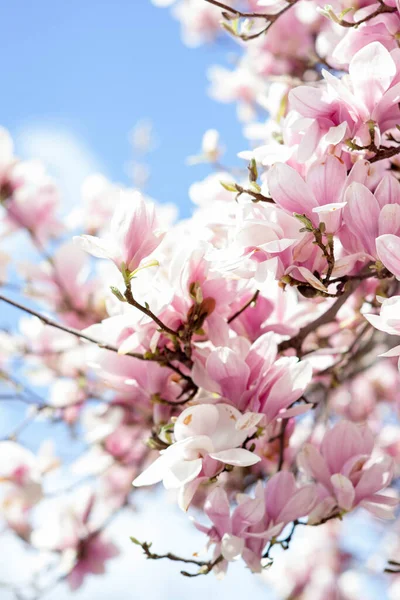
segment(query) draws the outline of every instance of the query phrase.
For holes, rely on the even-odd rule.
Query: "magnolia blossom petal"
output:
[[[331,477],[331,481],[338,503],[340,507],[346,510],[350,510],[353,504],[355,496],[355,491],[353,486],[350,480],[342,474],[338,473]]]
[[[376,240],[376,246],[378,257],[387,269],[396,276],[396,278],[400,279],[400,237],[391,234],[380,235]]]
[[[202,458],[197,458],[199,459],[184,461],[180,461],[170,465],[164,474],[163,482],[166,489],[172,489],[180,487],[194,480],[200,472],[202,468]]]
[[[181,510],[185,512],[187,511],[200,484],[202,483],[203,479],[202,477],[198,477],[182,486],[179,490],[178,497],[178,505]]]
[[[286,210],[291,213],[308,213],[315,207],[319,205],[312,191],[297,171],[285,164],[281,163],[276,163],[268,172],[267,177],[268,185],[271,195],[277,204]]]
[[[163,478],[166,471],[167,465],[166,460],[164,456],[160,456],[144,471],[133,481],[133,485],[136,487],[151,485],[160,482]]]
[[[247,466],[251,466],[255,464],[262,459],[251,451],[241,448],[236,448],[228,450],[223,450],[219,452],[214,453],[210,453],[210,457],[214,459],[229,465],[246,467]]]
[[[304,446],[299,455],[298,460],[300,467],[304,469],[305,471],[319,482],[323,483],[325,486],[329,487],[330,481],[330,474],[325,461],[318,450],[311,444],[307,443]]]
[[[215,430],[217,425],[219,416],[218,410],[213,404],[202,404],[186,408],[179,416],[174,427],[174,434],[177,441],[183,440],[189,437],[206,434],[210,437]]]
[[[373,42],[365,46],[354,55],[349,66],[349,72],[352,82],[354,93],[364,104],[367,108],[370,114],[389,86],[396,73],[396,65],[388,50],[380,42]]]
[[[113,260],[118,254],[118,248],[110,242],[90,235],[83,235],[79,236],[75,236],[73,239],[75,243],[79,245],[82,249],[92,255],[98,258],[110,259]]]
[[[264,417],[264,415],[260,413],[248,412],[241,416],[235,424],[235,428],[240,431],[251,429],[257,426]]]
[[[400,345],[399,345],[395,347],[386,352],[379,355],[381,357],[395,357],[400,356]],[[397,332],[396,332],[397,334],[399,333]]]
[[[243,551],[245,543],[244,539],[225,533],[221,541],[221,553],[226,560],[231,561],[239,558]]]

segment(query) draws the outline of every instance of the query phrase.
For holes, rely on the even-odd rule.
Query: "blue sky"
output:
[[[178,22],[172,19],[169,10],[155,8],[148,0],[72,0],[67,2],[14,0],[9,3],[1,3],[0,16],[2,24],[0,68],[2,75],[1,123],[8,128],[20,143],[16,149],[25,157],[36,150],[35,140],[39,129],[66,131],[74,135],[91,159],[86,170],[95,165],[111,178],[121,182],[129,182],[123,167],[132,155],[127,133],[140,118],[151,118],[160,143],[149,159],[153,175],[147,191],[157,200],[178,203],[185,215],[188,210],[187,191],[189,184],[207,174],[207,166],[185,168],[184,159],[198,150],[202,135],[207,128],[218,128],[231,149],[229,159],[244,147],[233,105],[221,105],[208,98],[206,70],[210,64],[223,62],[227,49],[226,41],[218,46],[188,49],[181,43]],[[50,162],[62,161],[62,142],[53,144]]]

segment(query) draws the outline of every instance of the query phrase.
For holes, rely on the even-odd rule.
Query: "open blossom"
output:
[[[196,523],[196,527],[208,535],[210,539],[210,544],[215,544],[214,558],[222,554],[224,560],[216,572],[226,570],[228,562],[235,560],[241,556],[249,568],[254,572],[261,572],[261,563],[263,550],[268,541],[278,536],[287,524],[299,518],[307,515],[315,503],[315,485],[308,485],[301,487],[297,486],[293,474],[285,472],[279,472],[272,476],[264,487],[261,483],[257,484],[254,498],[244,494],[237,495],[238,506],[231,512],[226,492],[220,487],[216,487],[208,496],[203,510],[213,523],[213,527],[207,527]]]
[[[222,160],[218,118],[204,134],[199,155],[187,161],[208,163],[213,173],[189,187],[194,213],[175,224],[175,208],[151,203],[147,198],[96,173],[83,182],[82,205],[63,215],[63,222],[79,236],[71,243],[58,216],[58,191],[40,162],[18,160],[9,134],[0,128],[0,245],[0,313],[5,317],[0,334],[0,399],[28,412],[2,435],[0,442],[0,513],[5,526],[31,551],[51,553],[49,562],[27,591],[15,588],[16,595],[31,596],[63,579],[76,591],[90,574],[101,574],[118,551],[105,530],[118,511],[129,513],[141,486],[163,483],[185,512],[191,506],[199,515],[196,528],[205,534],[210,558],[167,547],[160,556],[150,543],[139,543],[148,558],[167,558],[188,563],[189,575],[221,574],[239,557],[251,572],[260,573],[284,556],[279,595],[304,600],[358,600],[366,595],[345,581],[354,562],[352,524],[359,519],[392,518],[397,504],[400,450],[398,417],[400,373],[393,361],[376,361],[376,356],[400,356],[395,337],[400,332],[400,260],[400,0],[359,0],[357,8],[348,0],[336,0],[324,9],[314,0],[151,0],[154,6],[169,6],[181,25],[185,42],[191,46],[212,40],[228,29],[236,51],[231,65],[209,69],[210,95],[224,103],[235,102],[249,150],[238,155],[249,163],[245,169],[231,165],[232,148]],[[38,420],[41,430],[54,424],[64,430],[58,446],[65,455],[65,470],[46,476],[59,462],[40,448],[36,455],[23,446]],[[21,263],[4,236],[16,230],[35,252]],[[150,150],[148,123],[134,131],[133,148],[137,158]],[[300,539],[299,550],[282,552],[308,530],[325,538],[297,560],[309,539]],[[32,315],[16,326],[7,327],[8,312],[20,308]],[[346,521],[345,546],[339,538],[342,516],[359,507],[367,509]],[[94,263],[85,251],[108,261]],[[115,290],[124,280],[125,296]]]
[[[393,509],[398,503],[397,499],[380,492],[390,485],[393,475],[393,464],[388,455],[378,460],[371,457],[374,446],[374,437],[367,427],[358,426],[351,422],[341,421],[326,433],[319,451],[313,444],[306,444],[299,457],[299,465],[318,482],[318,503],[311,516],[314,523],[337,512],[347,512],[358,506],[362,506],[378,517],[385,518],[393,518]]]
[[[88,574],[101,574],[105,572],[105,562],[119,554],[119,550],[100,530],[101,521],[93,515],[98,507],[99,499],[85,488],[76,493],[73,497],[66,499],[62,503],[58,503],[50,514],[51,516],[42,527],[35,530],[32,536],[32,545],[42,550],[57,552],[61,554],[61,566],[64,571],[71,590],[75,590],[79,588]]]
[[[217,558],[221,553],[224,559],[214,570],[216,574],[226,571],[229,562],[242,556],[245,561],[248,557],[252,559],[251,568],[254,561],[252,552],[247,547],[247,534],[250,527],[257,524],[261,519],[264,513],[264,504],[262,498],[252,498],[244,494],[238,496],[238,505],[232,512],[226,491],[218,485],[208,496],[204,505],[204,512],[212,523],[211,528],[196,522],[195,527],[209,537],[209,545],[214,545],[213,557]]]
[[[381,44],[375,41],[360,49],[352,58],[349,67],[349,75],[341,79],[324,70],[323,74],[326,84],[319,87],[299,86],[290,92],[290,107],[298,113],[299,117],[294,129],[300,130],[302,125],[304,135],[299,158],[303,163],[310,158],[315,151],[319,143],[323,143],[325,149],[331,144],[338,144],[348,138],[353,139],[362,146],[368,146],[372,141],[380,146],[382,135],[397,125],[400,114],[398,106],[400,90],[397,70],[398,66],[398,48],[390,52]],[[371,140],[371,127],[374,132]]]
[[[344,197],[346,204],[343,210],[343,218],[344,226],[340,234],[340,240],[347,251],[354,253],[360,253],[365,252],[371,260],[379,259],[395,275],[400,276],[400,264],[398,252],[400,245],[400,240],[398,236],[400,232],[400,184],[392,175],[388,174],[383,177],[373,194],[366,186],[361,183],[354,181],[348,187]]]
[[[147,258],[159,245],[163,237],[157,229],[158,228],[154,206],[147,203],[139,192],[120,191],[120,200],[111,220],[109,234],[103,238],[86,235],[75,238],[84,250],[99,258],[107,258],[113,261],[121,272],[134,272],[139,266],[143,259]]]
[[[268,424],[278,418],[287,418],[303,412],[309,408],[303,406],[289,407],[301,397],[311,379],[312,371],[310,364],[305,361],[299,361],[294,357],[282,357],[276,361],[277,347],[273,332],[261,335],[251,346],[243,337],[236,348],[220,347],[210,352],[203,366],[200,360],[195,362],[193,377],[198,384],[208,391],[217,393],[230,402],[241,411],[250,410],[264,415]]]
[[[259,457],[241,446],[254,429],[262,415],[243,415],[235,408],[226,404],[204,404],[187,408],[179,416],[175,423],[174,430],[175,442],[165,450],[161,451],[161,456],[155,461],[140,475],[132,482],[136,486],[150,485],[162,481],[166,489],[180,488],[188,484],[198,477],[212,477],[221,469],[221,463],[236,466],[250,466],[260,461]]]
[[[347,177],[346,167],[343,161],[337,157],[328,155],[324,160],[314,163],[308,171],[304,182],[300,174],[293,168],[283,163],[276,163],[268,172],[267,178],[269,190],[276,203],[290,213],[306,214],[317,227],[322,220],[324,222],[328,233],[335,233],[341,227],[341,210],[345,205],[342,196]]]

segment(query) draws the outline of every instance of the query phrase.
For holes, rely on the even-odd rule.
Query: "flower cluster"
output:
[[[389,358],[400,356],[400,348],[392,336],[400,336],[400,53],[397,42],[400,29],[399,3],[364,1],[359,11],[340,0],[324,8],[315,0],[248,0],[243,11],[215,0],[154,0],[154,5],[171,5],[182,25],[184,40],[192,46],[212,40],[223,31],[239,42],[240,54],[234,72],[215,66],[210,71],[212,96],[223,102],[236,101],[248,145],[240,154],[246,169],[221,168],[223,152],[216,130],[204,134],[201,155],[188,161],[209,163],[216,171],[188,191],[195,206],[191,219],[175,222],[171,210],[150,200],[139,189],[126,189],[97,174],[84,183],[82,209],[62,220],[58,213],[56,186],[39,163],[18,160],[7,131],[0,132],[0,185],[1,223],[5,232],[25,234],[37,256],[11,270],[7,252],[0,249],[0,301],[26,312],[15,331],[1,331],[0,375],[9,396],[28,406],[24,420],[0,440],[0,508],[7,527],[30,547],[58,557],[45,567],[77,589],[88,574],[99,574],[118,551],[104,531],[115,515],[130,507],[140,488],[162,482],[183,511],[196,511],[195,527],[206,535],[213,554],[204,560],[154,554],[149,544],[133,539],[151,560],[166,557],[190,563],[198,569],[185,575],[227,572],[229,562],[241,558],[254,573],[279,560],[278,548],[286,550],[300,529],[333,525],[359,507],[377,519],[395,519],[400,468],[399,370]],[[37,452],[25,447],[24,430],[40,419],[81,437],[79,449],[63,460],[44,443]],[[332,578],[348,563],[335,535],[330,581],[318,597],[340,597]],[[314,598],[309,569],[294,573],[289,597]],[[16,285],[23,299],[8,295],[6,285]],[[55,523],[43,516],[51,505]],[[66,471],[71,482],[59,489]],[[203,524],[202,512],[212,524]]]

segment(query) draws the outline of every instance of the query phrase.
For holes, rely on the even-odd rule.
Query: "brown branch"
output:
[[[288,4],[280,12],[273,14],[268,13],[246,12],[240,11],[217,0],[203,0],[225,11],[221,14],[229,21],[230,16],[225,13],[229,13],[237,18],[263,19],[267,22],[265,27],[261,30],[253,34],[248,35],[246,34],[235,34],[236,36],[244,41],[248,41],[260,37],[262,34],[267,33],[270,28],[279,18],[282,15],[294,5],[295,5],[298,0],[287,0]]]
[[[285,437],[285,434],[286,428],[288,424],[288,419],[286,419],[282,421],[281,431],[279,435],[279,459],[278,461],[277,472],[281,471],[282,468],[284,463]]]
[[[235,184],[236,188],[239,193],[239,196],[244,193],[249,195],[253,197],[257,202],[263,202],[273,204],[275,204],[275,201],[271,198],[265,196],[261,193],[256,192],[250,189],[244,188],[241,186],[237,184]]]
[[[169,552],[164,554],[157,554],[150,551],[151,543],[142,542],[131,536],[131,541],[135,544],[140,546],[148,559],[154,560],[167,559],[172,561],[185,563],[188,564],[193,564],[200,567],[200,570],[196,573],[189,573],[185,571],[181,571],[181,574],[188,577],[194,577],[207,574],[219,563],[224,559],[220,554],[215,560],[203,561],[195,559],[188,559],[181,557]]]
[[[115,346],[96,339],[91,336],[86,334],[79,330],[62,324],[34,310],[0,294],[0,300],[38,318],[43,323],[49,326],[71,334],[78,338],[92,343],[103,349],[118,353],[119,349]],[[179,361],[186,358],[177,353],[171,352],[168,353],[168,357],[161,355],[152,355],[130,352],[123,355],[146,361],[150,361],[157,362],[169,368],[178,374],[184,379],[191,382],[190,376],[186,375],[177,367],[171,364],[171,360],[175,360]]]
[[[249,306],[254,303],[255,304],[259,295],[259,290],[257,290],[253,295],[248,302],[247,302],[237,311],[230,317],[228,319],[227,323],[229,324],[242,314]]]
[[[216,0],[206,0],[204,1],[221,9],[226,12],[230,13],[236,17],[245,18],[256,18],[269,19],[271,15],[267,13],[245,12],[240,11],[230,6]]]
[[[379,162],[377,161],[388,159],[400,154],[400,146],[396,147],[383,147],[379,149],[375,156],[370,159],[369,160],[370,163]]]
[[[281,352],[290,348],[294,348],[298,354],[301,354],[302,345],[307,336],[321,326],[333,321],[341,307],[345,304],[348,299],[360,284],[360,280],[353,280],[347,286],[347,290],[342,293],[327,311],[315,320],[301,328],[297,335],[294,336],[288,340],[284,341],[279,344],[278,349]]]
[[[132,292],[130,282],[127,286],[124,294],[127,302],[132,306],[136,308],[149,317],[159,326],[161,330],[175,337],[177,336],[177,332],[166,325],[146,306],[142,305],[134,299]]]

